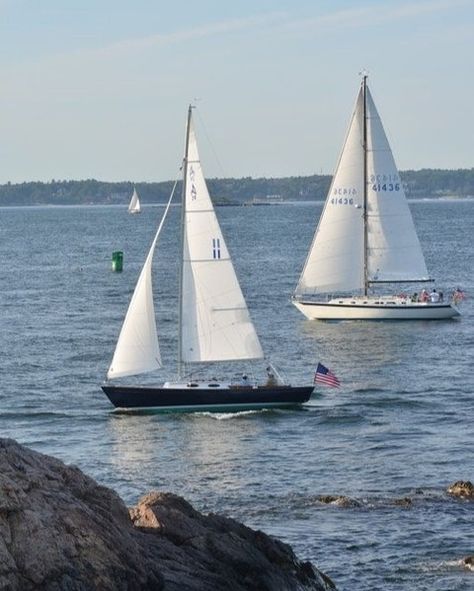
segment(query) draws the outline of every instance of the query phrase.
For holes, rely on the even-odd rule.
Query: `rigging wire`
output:
[[[213,155],[223,178],[229,178],[220,160],[209,135],[206,128],[203,117],[201,116],[199,108],[194,111],[197,113],[201,128],[202,128],[207,141],[211,149]]]

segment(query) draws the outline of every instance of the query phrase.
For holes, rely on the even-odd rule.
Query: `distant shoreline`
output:
[[[145,183],[125,181],[119,182],[109,182],[89,179],[76,181],[72,180],[53,180],[49,182],[39,182],[7,183],[0,186],[0,206],[97,205],[127,205],[135,185],[143,205],[162,204],[168,200],[174,181]],[[209,190],[216,205],[234,205],[251,204],[278,205],[290,202],[316,202],[325,200],[332,179],[332,175],[312,175],[314,176],[275,178],[240,178],[208,179]],[[408,199],[437,199],[456,200],[474,197],[474,168],[454,170],[426,169],[415,171],[402,171],[400,174]]]
[[[122,210],[127,210],[127,204],[88,203],[74,204],[56,204],[52,203],[22,204],[12,204],[4,205],[0,203],[0,209],[73,209],[96,208],[106,208]],[[474,201],[474,196],[470,195],[468,196],[438,197],[408,198],[408,203],[455,203],[459,204]],[[273,207],[315,205],[324,206],[324,200],[309,200],[304,201],[297,201],[289,200],[276,204],[269,204]],[[218,208],[225,207],[241,207],[245,204],[239,203],[226,203],[214,202],[214,206]],[[167,207],[165,203],[152,202],[144,204],[144,209],[161,208]],[[172,207],[180,207],[182,203],[178,202],[170,205]]]

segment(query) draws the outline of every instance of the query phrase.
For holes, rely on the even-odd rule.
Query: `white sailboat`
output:
[[[419,297],[377,293],[379,288],[389,284],[400,284],[403,289],[413,289],[408,284],[431,281],[399,175],[390,147],[364,75],[341,154],[309,252],[292,300],[294,304],[307,318],[329,320],[406,320],[451,318],[460,314],[450,302],[436,301],[419,301]]]
[[[131,214],[136,214],[141,213],[141,206],[139,197],[135,187],[134,188],[133,193],[129,204],[128,211]]]
[[[200,162],[190,106],[188,111],[184,160],[181,227],[181,250],[178,341],[178,380],[157,386],[113,385],[112,380],[156,370],[162,366],[154,311],[152,287],[152,261],[155,248],[173,196],[173,190],[140,275],[125,318],[107,376],[108,381],[101,387],[114,406],[121,408],[151,408],[161,410],[228,410],[293,406],[308,401],[314,387],[293,387],[274,377],[265,384],[213,380],[197,381],[186,376],[186,365],[207,363],[263,359],[263,352],[235,273],[208,191]]]

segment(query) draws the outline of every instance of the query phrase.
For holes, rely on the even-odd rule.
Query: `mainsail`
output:
[[[429,279],[427,269],[403,188],[393,156],[378,113],[364,78],[363,83],[358,95],[341,155],[307,259],[295,291],[296,297],[305,293],[360,292],[367,289],[367,284],[382,282],[424,281]],[[367,220],[364,230],[364,216]]]
[[[190,109],[188,118],[187,143],[184,171],[183,220],[183,240],[181,324],[181,362],[197,362],[254,359],[263,358],[263,352],[235,273],[207,188],[199,157],[195,133]]]
[[[424,258],[400,177],[380,118],[368,87],[366,87],[367,155],[367,216],[368,278],[369,282],[386,281],[392,282],[415,281],[427,281],[429,277]]]

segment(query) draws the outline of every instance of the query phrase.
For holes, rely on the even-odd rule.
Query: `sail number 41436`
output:
[[[355,204],[353,198],[352,198],[335,197],[331,198],[331,204],[336,205],[338,204],[343,205],[351,205]]]
[[[374,183],[371,187],[373,191],[378,192],[382,192],[382,191],[386,192],[399,191],[400,189],[400,184],[398,183]]]

